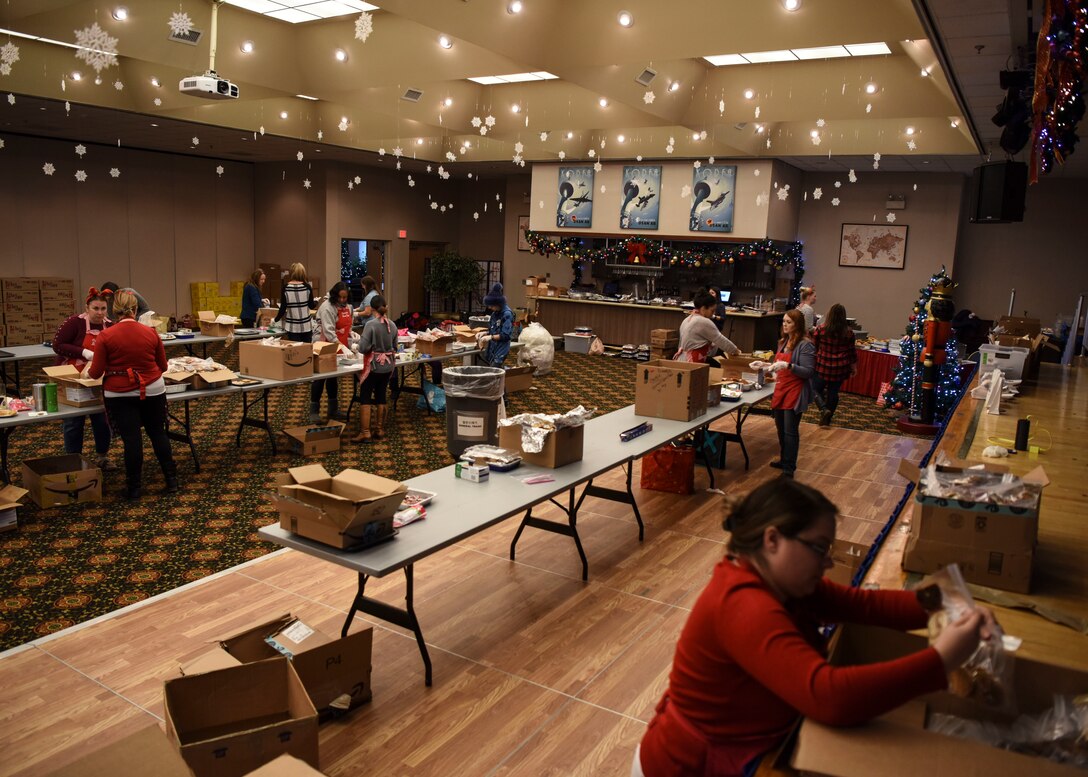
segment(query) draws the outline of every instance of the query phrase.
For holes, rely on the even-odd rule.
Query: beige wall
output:
[[[203,281],[227,282],[245,279],[254,265],[253,168],[248,164],[91,145],[82,159],[74,153],[74,143],[6,135],[0,163],[0,276],[55,276],[73,278],[79,292],[109,280],[138,289],[156,311],[168,315],[190,312],[189,283]],[[46,177],[41,168],[47,161],[55,164],[56,174]],[[74,179],[76,169],[85,169],[89,178],[82,184]],[[121,172],[115,180],[108,173],[114,166]],[[226,168],[221,178],[214,170],[220,163]]]
[[[850,184],[846,175],[806,173],[803,177],[803,190],[809,193],[808,200],[801,203],[798,239],[802,241],[806,265],[805,284],[817,287],[817,312],[824,313],[835,302],[843,304],[851,317],[855,317],[875,337],[894,337],[902,334],[911,304],[926,281],[943,263],[955,277],[954,259],[964,178],[956,174],[900,174],[858,170],[858,183]],[[889,194],[903,194],[906,198],[906,209],[896,211],[896,224],[909,226],[904,270],[838,267],[842,223],[887,224],[885,203]],[[822,188],[822,199],[812,199],[812,190]],[[836,196],[842,203],[836,208],[830,201]],[[834,188],[834,181],[841,181],[841,188]]]
[[[563,256],[543,256],[531,252],[518,250],[518,217],[528,215],[532,218],[532,211],[538,210],[536,203],[531,198],[535,176],[519,175],[506,178],[506,206],[504,210],[504,233],[503,242],[504,272],[508,303],[513,307],[527,307],[526,288],[522,283],[523,279],[531,275],[548,276],[551,283],[558,286],[570,287],[573,276],[571,261]],[[554,216],[554,208],[550,213]]]

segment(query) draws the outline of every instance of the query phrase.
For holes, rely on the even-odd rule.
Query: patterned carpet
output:
[[[258,540],[255,530],[277,519],[265,496],[274,475],[291,466],[319,461],[332,473],[349,466],[401,480],[452,464],[445,443],[445,416],[416,409],[416,395],[404,394],[388,428],[385,442],[369,445],[344,444],[341,451],[307,460],[284,452],[272,456],[264,431],[247,428],[241,449],[234,444],[242,407],[237,395],[192,402],[192,427],[202,468],[197,474],[187,450],[175,444],[182,490],[170,498],[159,496],[163,481],[149,445],[145,445],[145,497],[135,503],[122,500],[123,472],[107,473],[103,502],[40,510],[26,499],[19,510],[19,529],[0,536],[0,649],[9,648],[98,616],[272,551],[272,547]],[[512,395],[507,402],[508,413],[565,411],[576,405],[595,406],[601,414],[631,403],[634,362],[559,352],[553,373],[536,381],[533,389]],[[19,428],[10,439],[10,468],[17,484],[22,459],[63,453],[59,423]],[[834,425],[897,435],[893,416],[875,406],[873,399],[844,395]],[[306,421],[309,385],[272,392],[269,404],[270,417],[276,429]],[[237,360],[233,349],[208,354],[230,365]],[[341,403],[346,408],[351,384],[341,380]],[[41,365],[26,364],[22,372],[25,384]],[[119,465],[122,447],[115,441],[111,456]],[[88,428],[86,448],[91,451],[91,434]],[[811,413],[804,420],[815,422],[818,416]]]

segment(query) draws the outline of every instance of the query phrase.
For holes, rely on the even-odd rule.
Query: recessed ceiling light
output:
[[[620,11],[617,15],[617,20],[620,25],[625,28],[630,28],[633,24],[633,17],[631,13],[627,11]]]
[[[494,85],[504,83],[514,83],[541,80],[551,80],[559,78],[555,75],[544,71],[531,72],[492,76],[473,77],[466,79],[482,85]]]
[[[958,128],[959,124],[959,120],[957,119],[952,119],[950,123],[951,128],[955,129]]]
[[[608,100],[603,97],[598,100],[600,108],[604,108],[608,107]]]
[[[883,42],[873,42],[875,43],[852,44],[845,44],[845,47],[852,56],[864,56],[887,55],[891,53],[890,48]]]
[[[837,58],[845,58],[851,56],[849,52],[844,46],[838,45],[827,46],[793,49],[791,50],[796,58],[802,60],[811,60]]]
[[[511,105],[511,111],[516,114],[520,112],[521,108],[522,107],[518,104],[516,103]]]
[[[914,134],[915,133],[915,129],[913,126],[909,126],[905,128],[905,134],[909,136]]]
[[[764,125],[760,124],[756,124],[756,130],[757,134],[761,134],[763,133],[765,129]]]
[[[726,54],[724,55],[718,55],[703,57],[706,61],[715,66],[741,65],[750,64],[744,57],[738,54]]]
[[[119,21],[123,21],[127,20],[128,16],[128,9],[122,6],[118,6],[112,11],[112,15],[114,19]]]
[[[879,89],[878,85],[874,82],[870,82],[865,85],[865,92],[868,94],[875,94]]]
[[[677,92],[680,87],[679,82],[674,81],[669,84],[668,91],[671,92]]]
[[[692,141],[696,141],[700,140],[700,133],[696,132],[695,131],[692,135]]]
[[[783,0],[783,6],[786,11],[793,12],[799,9],[801,5],[801,0]]]
[[[453,103],[452,97],[448,97],[444,99],[443,104],[446,107],[451,107]]]
[[[254,44],[252,40],[244,40],[240,46],[241,51],[246,54],[252,53],[254,49]]]
[[[340,62],[346,62],[348,59],[348,54],[343,48],[339,48],[335,50],[334,55],[335,59]]]
[[[162,85],[157,77],[151,77],[150,80],[151,85],[158,88]]]
[[[150,126],[154,127],[158,127],[159,125],[156,123],[151,123]]]
[[[73,71],[70,76],[72,81],[79,81],[83,78],[81,72],[77,71]]]
[[[749,88],[744,90],[743,94],[744,98],[750,100],[754,98],[755,94],[754,90]]]
[[[928,77],[930,74],[930,70],[927,68],[922,68],[920,72],[921,77]]]
[[[296,94],[295,97],[311,101],[318,101],[319,98],[303,94]]]
[[[791,61],[795,61],[799,58],[790,50],[773,50],[771,51],[750,52],[741,54],[748,62],[752,64]]]
[[[569,140],[573,139],[574,134],[572,131],[568,131],[565,136],[567,140]]]
[[[449,36],[445,35],[440,35],[438,41],[439,45],[444,49],[448,49],[452,48],[453,42]]]
[[[815,129],[814,129],[810,131],[810,137],[814,138],[819,137],[819,131]]]
[[[422,138],[417,138],[416,143],[418,145],[423,145],[424,141],[424,139]]]
[[[287,119],[289,115],[287,111],[281,111],[279,115],[281,119]]]
[[[626,139],[625,135],[621,134],[620,133],[617,137],[617,141],[620,143],[624,143]]]
[[[519,14],[523,9],[523,3],[519,0],[514,0],[508,4],[507,8],[508,14]]]

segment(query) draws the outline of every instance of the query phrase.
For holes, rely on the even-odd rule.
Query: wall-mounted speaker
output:
[[[1028,174],[1027,164],[1020,162],[1006,161],[984,164],[975,169],[972,176],[970,194],[969,221],[973,223],[1003,223],[1023,221]]]

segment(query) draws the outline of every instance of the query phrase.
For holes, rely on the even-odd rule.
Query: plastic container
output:
[[[456,458],[469,446],[481,444],[498,445],[498,409],[504,393],[505,370],[491,367],[465,366],[445,368],[442,374],[443,387],[446,393],[447,447],[450,454]]]
[[[1019,380],[1023,378],[1026,361],[1030,353],[1029,349],[1015,346],[1004,346],[992,344],[985,344],[979,347],[980,359],[979,370],[980,374],[984,374],[995,369],[1000,369],[1007,380]]]
[[[582,334],[574,332],[564,333],[564,347],[567,352],[588,354],[594,335],[590,334]]]

